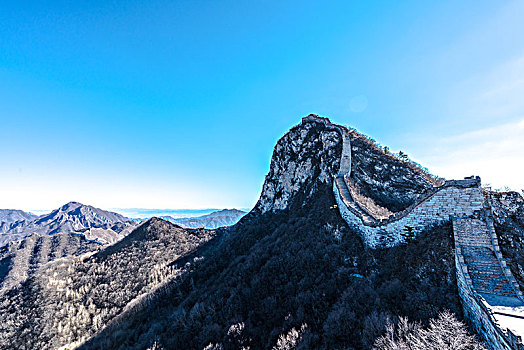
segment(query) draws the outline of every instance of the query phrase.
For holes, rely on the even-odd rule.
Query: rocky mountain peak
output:
[[[86,239],[96,241],[99,243],[111,243],[118,240],[127,234],[134,228],[135,224],[120,214],[104,210],[88,205],[73,201],[65,204],[49,213],[41,216],[32,221],[24,221],[20,224],[15,226],[11,225],[9,227],[0,238],[0,247],[11,241],[20,240],[33,234],[50,235],[61,233],[71,233],[84,235]]]
[[[66,204],[46,215],[41,216],[36,223],[39,224],[45,224],[53,221],[64,222],[68,221],[75,225],[86,227],[98,227],[106,225],[110,225],[115,223],[128,221],[125,217],[117,213],[107,211],[77,202],[72,201]]]
[[[278,141],[274,149],[269,172],[265,180],[260,198],[255,208],[256,212],[263,212],[286,209],[290,206],[297,194],[304,193],[302,200],[307,200],[319,186],[325,185],[332,186],[333,178],[341,172],[348,175],[349,185],[356,195],[361,197],[385,211],[396,212],[406,208],[432,188],[439,184],[439,180],[417,164],[406,158],[400,158],[379,145],[372,139],[352,129],[333,123],[327,118],[312,114],[302,118],[301,124],[295,126]],[[351,145],[349,162],[343,163],[346,168],[340,171],[343,143],[349,141]]]
[[[294,127],[279,140],[274,149],[269,172],[266,177],[260,198],[255,207],[255,211],[263,212],[286,209],[300,191],[309,196],[319,184],[331,185],[333,176],[338,170],[340,157],[342,149],[342,136],[333,126],[327,118],[323,118],[316,115],[310,115],[302,119],[301,123]]]

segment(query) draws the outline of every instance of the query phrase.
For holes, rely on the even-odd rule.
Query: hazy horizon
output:
[[[234,209],[246,212],[250,212],[251,208],[209,208],[197,209],[193,208],[179,209],[172,209],[166,208],[162,209],[148,208],[98,208],[104,210],[118,213],[128,218],[137,219],[153,217],[168,216],[175,218],[184,218],[201,216],[225,209],[230,210]],[[16,209],[37,215],[45,215],[58,208],[46,209],[35,209],[13,208],[0,208],[1,209]],[[81,203],[87,205],[91,205],[88,203]]]

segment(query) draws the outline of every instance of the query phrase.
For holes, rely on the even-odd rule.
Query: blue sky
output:
[[[437,174],[450,178],[478,174],[495,187],[524,188],[524,76],[524,3],[507,1],[371,2],[367,1],[130,1],[0,1],[0,208],[50,209],[72,200],[107,208],[196,208],[251,207],[257,200],[276,140],[306,114],[317,113],[356,128],[395,150],[402,150]]]

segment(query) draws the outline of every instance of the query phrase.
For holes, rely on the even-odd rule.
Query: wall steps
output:
[[[476,326],[477,330],[487,340],[491,349],[523,349],[522,338],[522,330],[524,330],[524,321],[519,315],[524,312],[524,299],[517,284],[507,266],[501,254],[489,211],[485,210],[479,218],[452,218],[455,241],[457,272],[461,296],[466,313]]]
[[[477,292],[496,295],[518,297],[517,292],[505,273],[503,267],[494,252],[491,236],[486,221],[482,219],[467,218],[453,219],[453,227],[455,234],[456,244],[460,246],[469,275]]]

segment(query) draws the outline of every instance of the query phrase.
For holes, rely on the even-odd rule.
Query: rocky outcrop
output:
[[[321,184],[331,185],[333,177],[339,171],[342,151],[342,136],[336,127],[332,126],[327,119],[311,115],[302,119],[302,123],[294,127],[280,139],[274,149],[271,161],[269,173],[266,177],[259,200],[254,208],[254,212],[264,212],[288,209],[292,201],[300,193],[305,194],[305,199],[310,198],[315,189]]]
[[[313,114],[303,118],[301,124],[294,127],[278,141],[273,153],[269,172],[265,180],[260,198],[254,209],[261,212],[287,209],[293,198],[300,192],[306,192],[306,199],[319,184],[328,184],[331,188],[334,178],[346,175],[351,176],[360,193],[381,207],[393,213],[406,209],[422,197],[435,186],[443,184],[439,179],[432,176],[417,165],[408,161],[399,159],[378,146],[375,142],[354,130],[332,123],[327,119]]]

